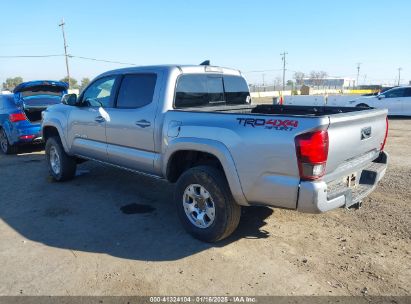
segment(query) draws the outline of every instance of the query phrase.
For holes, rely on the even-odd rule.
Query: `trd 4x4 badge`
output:
[[[288,120],[274,119],[270,119],[266,120],[266,119],[244,118],[237,118],[239,124],[244,126],[245,127],[250,126],[254,128],[255,127],[263,127],[267,129],[273,129],[283,131],[292,131],[293,129],[298,127],[298,121],[296,120]]]

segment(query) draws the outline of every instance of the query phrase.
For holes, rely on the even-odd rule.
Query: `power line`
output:
[[[39,58],[58,57],[65,57],[66,55],[64,54],[53,54],[49,55],[0,55],[0,58]],[[86,60],[103,62],[127,65],[136,65],[138,64],[116,61],[93,58],[89,57],[79,56],[67,54],[68,58],[72,58]]]
[[[280,71],[283,69],[269,69],[267,70],[260,70],[246,71],[241,72],[243,73],[258,73],[269,72]]]
[[[120,64],[127,65],[138,65],[134,63],[119,62],[117,61],[106,60],[102,59],[98,59],[89,57],[77,56],[71,55],[67,55],[71,58],[74,58],[86,60],[96,61],[110,63]]]
[[[66,56],[63,54],[54,54],[50,55],[0,55],[0,58],[40,58],[55,57],[59,57]]]

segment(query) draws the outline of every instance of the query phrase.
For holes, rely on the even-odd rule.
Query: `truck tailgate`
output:
[[[329,149],[325,175],[324,180],[331,180],[337,176],[344,174],[349,174],[355,169],[368,164],[378,156],[385,138],[387,123],[386,119],[387,115],[387,110],[380,110],[372,109],[367,111],[354,112],[346,114],[329,115],[330,123],[328,130],[329,142]]]

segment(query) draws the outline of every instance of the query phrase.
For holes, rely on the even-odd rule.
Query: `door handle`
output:
[[[101,116],[97,116],[95,119],[96,122],[101,123],[105,121],[105,119]]]
[[[143,128],[145,128],[151,126],[151,123],[148,121],[144,119],[142,120],[136,121],[136,123],[135,124],[140,127]]]

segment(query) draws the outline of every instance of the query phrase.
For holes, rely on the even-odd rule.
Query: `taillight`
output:
[[[322,177],[325,173],[325,169],[328,156],[328,152],[329,142],[328,133],[325,129],[320,131],[318,131],[307,133],[302,134],[295,137],[295,143],[298,163],[300,178],[304,180],[315,180]]]
[[[10,122],[15,122],[22,121],[26,120],[26,117],[24,113],[13,113],[9,115],[9,118]]]
[[[389,127],[388,117],[386,117],[386,125],[385,136],[383,142],[381,146],[381,151],[383,151],[385,146],[388,135],[388,131]]]
[[[23,135],[19,137],[20,139],[24,140],[28,140],[32,139],[36,137],[36,135]]]

